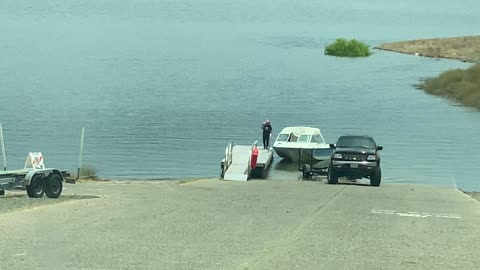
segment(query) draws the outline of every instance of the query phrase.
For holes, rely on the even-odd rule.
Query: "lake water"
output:
[[[382,152],[384,182],[409,182],[458,187],[468,190],[480,190],[478,167],[480,156],[480,112],[458,106],[444,99],[427,95],[411,86],[421,78],[434,76],[445,70],[470,66],[457,61],[437,60],[379,51],[365,59],[344,59],[325,56],[323,52],[326,44],[339,37],[357,38],[373,46],[386,42],[411,39],[478,34],[480,2],[474,0],[461,2],[432,0],[416,1],[346,1],[241,1],[199,0],[151,1],[142,0],[50,1],[0,1],[0,121],[4,127],[9,169],[21,167],[28,152],[42,150],[47,165],[62,168],[76,167],[81,127],[86,127],[85,162],[96,167],[99,176],[109,178],[163,179],[186,177],[210,177],[219,175],[219,164],[228,141],[247,144],[261,138],[260,124],[267,118],[272,121],[274,135],[285,126],[302,125],[319,127],[329,142],[346,133],[370,134],[385,148]],[[269,176],[274,179],[296,179],[295,166],[278,163],[278,157]]]

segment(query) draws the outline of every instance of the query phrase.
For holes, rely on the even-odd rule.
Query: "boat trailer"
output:
[[[62,170],[55,168],[46,168],[44,162],[42,152],[30,152],[27,156],[24,168],[16,170],[7,170],[3,132],[2,126],[0,123],[0,141],[2,149],[3,160],[4,166],[3,171],[0,171],[0,195],[5,195],[5,190],[17,188],[21,188],[26,190],[27,194],[30,198],[42,198],[44,194],[49,198],[57,198],[61,195],[63,188],[63,182],[73,184],[80,178],[80,171],[83,153],[84,137],[85,128],[82,128],[80,147],[79,167],[77,169],[77,174],[75,178],[72,178],[68,170]]]
[[[298,170],[302,172],[302,179],[308,180],[315,176],[328,176],[328,169],[330,160],[322,161],[318,161],[314,159],[314,149],[300,148],[298,158]],[[309,159],[304,162],[305,158],[303,156],[303,152],[308,153]]]

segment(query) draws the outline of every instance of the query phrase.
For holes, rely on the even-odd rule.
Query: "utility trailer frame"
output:
[[[72,178],[68,170],[62,170],[54,168],[45,168],[43,161],[43,155],[39,152],[32,152],[28,154],[24,168],[17,170],[6,170],[6,160],[2,126],[0,123],[0,141],[2,149],[4,167],[4,171],[0,171],[0,195],[5,195],[5,190],[7,190],[19,187],[24,188],[30,198],[41,198],[44,194],[50,198],[57,198],[61,195],[63,188],[63,182],[73,184],[79,179],[83,152],[84,133],[85,129],[83,127],[82,130],[80,148],[80,155],[76,178]]]

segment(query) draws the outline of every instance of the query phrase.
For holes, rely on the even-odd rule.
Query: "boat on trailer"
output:
[[[314,160],[318,162],[328,160],[330,157],[333,151],[325,141],[323,136],[319,128],[308,127],[304,126],[296,126],[292,127],[285,127],[278,135],[274,143],[273,148],[279,157],[290,161],[309,160],[307,161]]]

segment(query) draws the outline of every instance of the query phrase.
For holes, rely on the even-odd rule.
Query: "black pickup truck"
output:
[[[379,186],[381,182],[380,156],[379,151],[384,148],[381,146],[377,146],[375,141],[372,137],[364,135],[360,136],[340,136],[336,144],[330,144],[330,148],[334,149],[331,158],[330,164],[328,170],[328,175],[327,179],[329,184],[338,184],[338,177],[346,177],[349,179],[366,178],[370,179],[370,184],[373,186]]]

